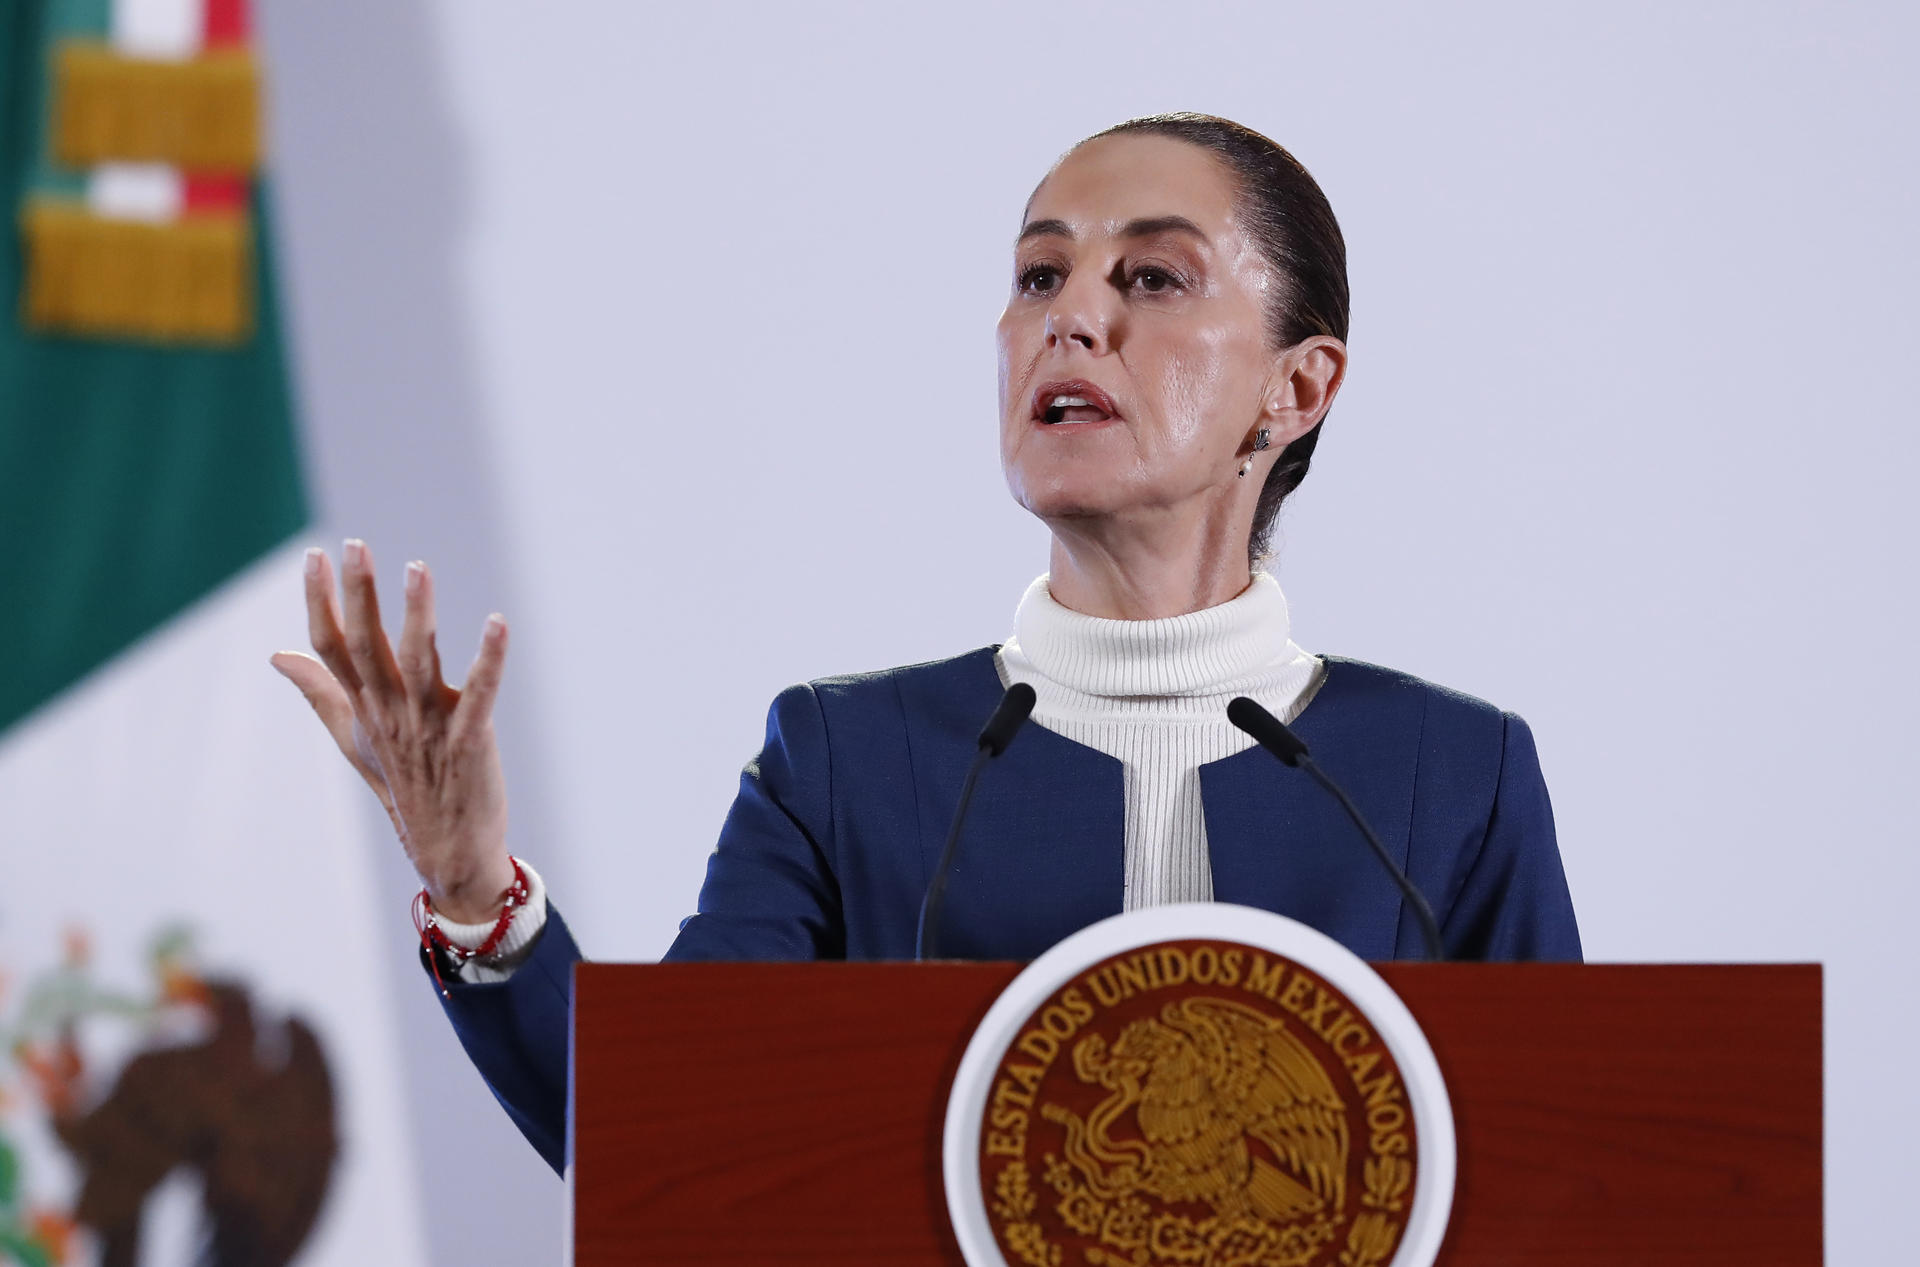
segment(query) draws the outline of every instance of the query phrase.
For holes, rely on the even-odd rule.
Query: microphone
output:
[[[916,960],[925,960],[937,954],[937,938],[949,877],[953,867],[961,831],[979,776],[988,761],[1001,755],[1030,715],[1036,700],[1035,690],[1027,683],[1016,683],[1009,687],[978,737],[976,754],[967,772],[955,813],[936,871],[923,898],[916,934]]]
[[[1285,765],[1307,771],[1325,790],[1337,799],[1415,913],[1421,928],[1428,960],[1438,962],[1446,959],[1437,923],[1429,903],[1392,858],[1346,792],[1331,779],[1311,757],[1306,743],[1254,700],[1243,696],[1230,701],[1227,711],[1229,720]]]

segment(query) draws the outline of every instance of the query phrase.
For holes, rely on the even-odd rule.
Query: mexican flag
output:
[[[309,514],[274,278],[263,160],[262,78],[245,0],[9,0],[0,6],[0,535],[0,1089],[0,1263],[423,1263],[395,1032],[377,955],[385,946],[357,782],[306,710],[291,706],[265,658],[304,637],[299,558]]]

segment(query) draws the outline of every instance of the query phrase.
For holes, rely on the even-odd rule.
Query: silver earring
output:
[[[1264,451],[1270,447],[1270,428],[1262,427],[1257,430],[1254,442],[1252,447],[1255,452]],[[1250,472],[1252,468],[1252,458],[1248,457],[1242,464],[1238,472],[1240,478],[1245,478]]]

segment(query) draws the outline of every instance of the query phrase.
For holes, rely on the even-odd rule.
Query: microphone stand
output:
[[[1431,906],[1386,849],[1350,797],[1312,758],[1305,743],[1268,711],[1248,697],[1237,697],[1228,704],[1228,719],[1286,766],[1303,769],[1340,804],[1350,820],[1358,828],[1375,856],[1416,915],[1429,961],[1440,962],[1446,959],[1442,938]]]
[[[980,775],[988,762],[1001,754],[1030,714],[1036,699],[1034,689],[1026,683],[1015,683],[1007,691],[978,738],[978,749],[966,775],[956,809],[935,873],[923,898],[916,931],[916,961],[925,961],[937,954],[938,931],[944,910],[946,892],[956,856],[962,828]]]

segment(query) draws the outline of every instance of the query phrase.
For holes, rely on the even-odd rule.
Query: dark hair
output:
[[[1238,178],[1240,210],[1257,245],[1283,283],[1268,312],[1268,334],[1274,348],[1286,348],[1314,335],[1329,335],[1346,342],[1349,319],[1349,297],[1344,240],[1328,200],[1310,174],[1286,149],[1260,133],[1222,117],[1184,112],[1134,118],[1107,129],[1080,143],[1118,134],[1160,135],[1182,140],[1216,155]],[[1325,415],[1312,429],[1289,443],[1268,475],[1257,502],[1250,545],[1250,562],[1266,554],[1281,505],[1306,476]]]

